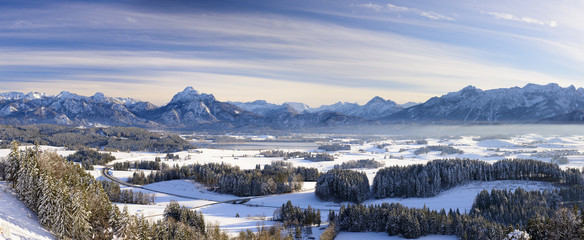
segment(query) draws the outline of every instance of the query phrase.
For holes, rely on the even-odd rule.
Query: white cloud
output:
[[[389,3],[384,6],[372,3],[365,3],[367,4],[362,4],[352,5],[358,7],[365,8],[373,10],[377,12],[403,13],[407,13],[418,16],[433,20],[440,20],[453,21],[453,18],[442,15],[435,12],[423,10],[415,8],[412,8],[394,5]]]
[[[379,11],[383,10],[383,6],[377,4],[369,3],[365,3],[363,4],[358,4],[352,5],[358,7],[370,9],[375,11]]]
[[[426,17],[430,19],[437,20],[443,20],[454,21],[454,19],[450,17],[445,16],[432,12],[427,12],[423,11],[419,13],[421,14],[419,15]]]
[[[137,22],[136,19],[135,19],[132,17],[126,17],[126,20],[131,23],[136,23]]]
[[[553,78],[539,73],[514,69],[484,62],[479,59],[481,53],[465,48],[393,34],[345,27],[333,24],[287,17],[267,15],[228,14],[200,15],[194,14],[187,16],[134,16],[140,19],[139,23],[150,27],[181,34],[169,40],[160,39],[154,40],[156,44],[182,46],[187,49],[203,46],[215,50],[209,54],[202,52],[180,51],[161,52],[153,51],[94,51],[72,50],[39,51],[18,49],[1,49],[0,66],[5,68],[18,67],[68,69],[71,73],[63,72],[64,76],[39,78],[39,87],[60,88],[53,81],[67,80],[71,86],[79,86],[91,81],[95,87],[89,90],[108,92],[107,84],[98,85],[99,79],[119,81],[118,85],[135,86],[133,97],[163,103],[161,99],[153,99],[150,88],[157,89],[156,85],[165,85],[168,92],[174,92],[187,85],[202,86],[202,90],[222,96],[224,100],[236,100],[229,97],[234,96],[244,100],[259,98],[276,101],[286,98],[297,101],[304,101],[311,105],[329,104],[339,100],[365,102],[376,94],[400,102],[423,101],[432,96],[473,84],[483,88],[506,87],[510,84],[523,85],[528,82],[547,83]],[[112,71],[104,74],[98,70],[82,74],[74,69],[107,69]],[[129,16],[133,13],[108,11],[115,16]],[[272,58],[257,58],[254,54],[275,56]],[[196,38],[206,37],[214,40],[199,42]],[[278,89],[272,91],[261,89]]]
[[[573,79],[552,77],[535,71],[524,70],[482,60],[485,53],[468,48],[389,33],[346,27],[336,24],[272,14],[197,14],[154,14],[111,8],[100,12],[66,10],[62,15],[68,22],[46,23],[54,32],[27,32],[29,38],[38,37],[69,40],[77,34],[66,29],[83,29],[88,24],[99,23],[91,27],[100,31],[88,31],[84,37],[102,39],[104,33],[150,34],[144,45],[168,46],[173,50],[165,51],[97,50],[93,51],[69,49],[49,51],[29,49],[0,49],[0,67],[4,70],[14,68],[68,70],[60,76],[44,76],[32,84],[13,82],[11,86],[1,77],[3,87],[22,88],[39,91],[43,88],[61,90],[66,86],[73,86],[84,91],[101,91],[114,96],[130,96],[162,104],[174,93],[189,85],[206,92],[212,93],[224,100],[249,100],[263,98],[269,101],[302,101],[312,105],[329,104],[338,100],[365,102],[375,95],[401,102],[426,100],[430,97],[459,89],[470,84],[484,89],[524,85],[530,82],[542,84],[554,81],[567,86]],[[430,19],[443,17],[416,9],[395,6],[410,13],[427,14]],[[117,81],[113,87],[104,81]],[[376,4],[363,7],[376,9]],[[191,49],[204,49],[200,53]],[[134,24],[128,17],[137,20]]]
[[[533,24],[546,26],[555,27],[557,26],[557,22],[552,20],[550,21],[546,21],[533,18],[529,17],[519,17],[512,14],[507,13],[493,12],[488,12],[487,14],[492,16],[496,19],[512,21],[525,23],[529,24]]]
[[[401,12],[406,12],[411,11],[411,9],[406,7],[402,7],[391,4],[388,3],[386,6],[388,10],[392,11]]]

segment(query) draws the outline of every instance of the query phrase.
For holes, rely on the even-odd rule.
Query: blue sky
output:
[[[565,86],[583,87],[584,67],[584,1],[459,0],[429,1],[396,0],[388,1],[303,0],[197,1],[178,0],[38,1],[0,0],[0,91],[37,91],[55,94],[63,90],[89,95],[99,91],[111,96],[139,98],[160,105],[169,101],[172,95],[190,85],[202,92],[213,93],[219,100],[246,101],[264,99],[271,102],[298,101],[314,106],[342,101],[364,103],[376,95],[402,103],[410,101],[423,102],[429,98],[472,85],[484,89],[522,86],[528,83],[546,84],[552,82]]]

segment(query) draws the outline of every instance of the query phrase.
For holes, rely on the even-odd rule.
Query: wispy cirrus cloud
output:
[[[117,82],[137,86],[134,90],[124,90],[133,97],[142,98],[137,94],[149,93],[142,85],[161,91],[165,88],[168,94],[150,94],[148,99],[161,105],[180,86],[193,85],[202,91],[211,92],[225,100],[252,100],[258,96],[274,101],[284,101],[299,97],[311,105],[327,104],[338,100],[364,102],[375,95],[387,96],[396,101],[424,101],[428,98],[449,91],[454,91],[468,84],[478,85],[484,88],[505,86],[510,81],[518,82],[522,85],[528,82],[546,83],[550,77],[535,72],[520,70],[481,61],[479,57],[483,53],[472,49],[413,38],[392,33],[353,28],[334,24],[291,17],[257,14],[193,14],[187,15],[161,14],[154,16],[121,9],[108,9],[107,12],[84,16],[69,16],[80,24],[85,19],[108,19],[112,24],[98,27],[111,29],[107,36],[116,36],[120,33],[134,34],[148,32],[150,39],[136,39],[126,42],[130,45],[165,46],[172,50],[167,51],[101,50],[72,49],[42,50],[11,48],[1,49],[0,66],[5,73],[22,69],[39,69],[52,74],[42,74],[36,85],[48,89],[61,87],[53,82],[66,80],[69,86],[81,86],[85,83],[91,83],[92,89],[107,92],[99,82]],[[43,33],[39,37],[68,40],[71,36],[59,32]],[[84,37],[101,41],[104,37],[100,31],[88,31]],[[257,85],[271,90],[264,95],[258,95]],[[162,36],[168,32],[174,33],[173,38]],[[162,34],[155,34],[153,30],[160,30]],[[35,37],[26,31],[26,37]],[[58,25],[52,25],[51,29],[58,29]],[[128,16],[136,21],[127,21]]]
[[[417,8],[413,8],[395,5],[390,3],[383,5],[376,4],[372,3],[366,3],[360,4],[353,5],[359,7],[373,10],[377,12],[400,13],[406,14],[410,14],[423,17],[428,19],[435,20],[439,20],[454,21],[455,19],[432,11],[422,10]]]
[[[507,13],[495,12],[487,12],[486,14],[493,16],[495,19],[511,21],[525,23],[529,24],[533,24],[552,27],[557,27],[557,24],[558,25],[556,21],[552,20],[547,21],[529,17],[521,17],[511,14]]]
[[[209,1],[184,1],[195,5],[186,8],[181,4],[171,8],[161,8],[165,1],[152,1],[153,6],[147,8],[119,0],[117,4],[85,1],[81,3],[62,2],[40,7],[11,9],[0,3],[0,87],[0,91],[42,91],[55,92],[66,90],[87,94],[98,91],[114,96],[128,96],[164,104],[172,94],[188,85],[215,95],[222,100],[253,100],[260,98],[274,102],[299,101],[314,105],[343,101],[364,102],[377,95],[400,102],[421,101],[471,84],[484,89],[556,82],[562,85],[576,84],[583,72],[580,67],[584,60],[581,41],[584,25],[579,24],[580,8],[558,9],[552,10],[536,5],[526,10],[523,6],[509,6],[505,1],[473,3],[422,1],[402,1],[398,4],[372,0],[356,5],[350,0],[340,1],[332,7],[328,1],[308,0],[294,1],[294,11],[284,11],[293,5],[286,1],[255,2],[263,8],[243,11],[239,8]],[[522,15],[537,16],[533,18],[517,17]],[[566,29],[570,29],[574,34],[566,35]],[[210,3],[211,8],[199,7]],[[542,1],[543,6],[553,5]]]

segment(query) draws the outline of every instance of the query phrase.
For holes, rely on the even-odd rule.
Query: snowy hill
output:
[[[18,198],[11,190],[6,182],[2,181],[0,183],[0,210],[0,239],[55,239],[52,235],[39,224],[39,221],[35,213],[29,210]]]

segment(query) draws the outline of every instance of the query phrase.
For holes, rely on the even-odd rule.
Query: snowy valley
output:
[[[305,139],[320,139],[307,144],[277,143],[280,136],[225,135],[221,137],[231,139],[228,145],[206,139],[208,135],[183,135],[194,146],[201,145],[205,147],[167,154],[147,152],[108,152],[117,159],[105,165],[96,165],[88,172],[98,180],[111,181],[104,173],[124,182],[141,172],[147,175],[163,170],[142,170],[130,168],[126,170],[112,170],[116,164],[139,162],[157,162],[175,167],[214,163],[233,165],[243,170],[250,170],[280,162],[284,162],[294,167],[316,168],[321,175],[339,166],[360,160],[373,160],[381,165],[371,168],[354,168],[350,169],[366,174],[369,185],[373,186],[375,177],[379,170],[387,167],[425,164],[436,159],[476,159],[491,164],[504,159],[532,159],[543,162],[560,164],[561,169],[582,169],[584,165],[584,136],[551,136],[532,134],[509,136],[453,136],[449,137],[361,136],[311,135]],[[325,201],[315,195],[315,181],[304,181],[300,189],[288,193],[270,194],[263,196],[239,196],[217,192],[202,184],[190,179],[179,179],[152,183],[136,187],[121,185],[121,189],[154,195],[154,204],[115,204],[121,209],[127,209],[128,213],[143,217],[149,221],[162,220],[165,215],[165,208],[173,201],[202,213],[206,222],[216,224],[230,236],[235,237],[245,230],[257,231],[258,226],[273,226],[281,223],[274,220],[275,212],[288,201],[302,209],[312,208],[320,210],[320,226],[314,225],[301,233],[301,238],[307,239],[318,238],[329,224],[329,212],[334,211],[338,213],[342,205],[351,204],[346,201]],[[437,210],[457,210],[464,214],[470,212],[476,197],[482,190],[514,190],[520,187],[526,191],[549,191],[562,187],[549,181],[496,180],[492,181],[472,181],[447,189],[432,197],[382,198],[367,197],[362,204],[366,205],[388,203],[398,203],[410,208]],[[40,230],[33,215],[14,223],[14,208],[1,208],[0,215],[3,222],[1,234],[6,238],[39,238],[47,233]],[[328,154],[334,157],[334,161],[313,161],[298,157],[267,157],[265,152],[280,151],[285,153],[298,152],[313,154]],[[353,233],[341,231],[336,239],[371,238],[388,239],[387,233]],[[2,182],[3,191],[2,200],[17,204],[7,182]],[[74,151],[53,147],[43,146],[42,151],[53,151],[65,157],[72,155]],[[318,147],[331,146],[349,146],[348,150],[327,151]],[[11,150],[3,149],[0,153],[6,159]],[[440,239],[456,239],[456,236],[440,236]],[[22,231],[29,231],[31,235],[23,235]],[[434,239],[439,236],[429,236],[425,238]],[[21,221],[35,223],[29,225]]]

